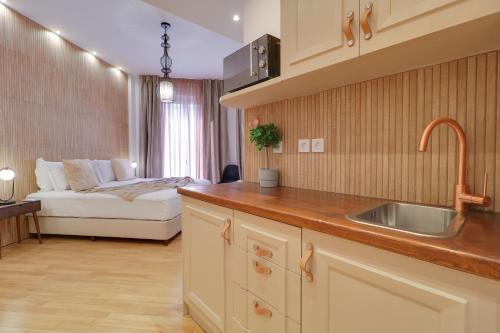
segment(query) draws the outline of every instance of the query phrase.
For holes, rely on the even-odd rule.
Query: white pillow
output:
[[[42,158],[38,158],[36,161],[36,166],[35,170],[36,180],[37,184],[41,191],[50,191],[54,190],[54,187],[49,176],[49,170],[50,168],[62,166],[62,162],[50,162],[46,161]]]
[[[92,160],[94,161],[90,161],[90,162],[95,173],[98,181],[100,186],[101,185],[104,183],[104,182],[102,178],[101,172],[100,172],[98,164],[96,160]]]
[[[113,170],[112,164],[110,160],[96,160],[94,161],[97,165],[98,173],[97,173],[101,183],[105,183],[110,182],[116,180],[116,178],[115,174]]]
[[[131,162],[129,160],[125,159],[113,159],[111,161],[113,169],[118,181],[122,181],[129,180],[135,178],[135,174],[134,170],[131,166]]]
[[[69,184],[72,190],[76,191],[80,191],[90,189],[95,187],[99,185],[97,177],[93,168],[90,160],[63,160],[64,170]]]
[[[62,166],[56,166],[48,169],[48,174],[52,184],[54,190],[58,191],[62,191],[70,189],[70,187],[65,174],[64,167]]]

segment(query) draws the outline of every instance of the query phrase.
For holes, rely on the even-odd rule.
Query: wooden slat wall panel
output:
[[[42,156],[48,160],[60,160],[64,158],[104,158],[128,156],[127,75],[87,53],[83,50],[46,30],[27,18],[5,7],[0,4],[0,123],[2,127],[0,131],[0,167],[10,165],[16,172],[16,198],[21,199],[29,193],[37,190],[34,173],[35,159]],[[0,223],[1,245],[12,243],[17,240],[15,223]],[[23,231],[25,238],[27,233]]]
[[[283,132],[283,154],[273,154],[273,167],[280,169],[280,182],[282,186],[303,188],[440,205],[453,205],[453,187],[456,182],[457,144],[455,134],[443,125],[434,131],[426,153],[418,153],[418,142],[425,126],[433,119],[440,117],[453,117],[465,128],[469,148],[467,180],[474,192],[481,193],[484,173],[489,173],[488,194],[493,197],[494,204],[490,209],[500,212],[500,52],[496,51],[325,91],[315,95],[302,97],[250,109],[245,112],[245,132],[249,130],[250,122],[257,117],[262,123],[276,122]],[[263,166],[263,157],[246,138],[245,143],[244,180],[258,183],[258,168]],[[302,138],[325,138],[325,153],[298,153],[297,141]]]

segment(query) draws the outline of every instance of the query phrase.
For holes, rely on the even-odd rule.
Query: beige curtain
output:
[[[139,177],[157,178],[175,176],[188,176],[208,179],[215,183],[219,182],[223,168],[228,164],[235,164],[241,167],[241,110],[233,109],[229,110],[218,103],[224,89],[221,80],[203,80],[173,79],[174,87],[174,103],[160,103],[156,93],[160,78],[155,76],[141,76],[140,142],[140,162]]]
[[[159,77],[155,76],[140,76],[141,90],[140,113],[139,154],[139,176],[149,178],[159,178],[163,177],[164,167],[164,157],[165,151],[164,147],[165,137],[164,114],[159,100],[156,93],[159,82]]]
[[[210,180],[214,183],[220,182],[221,172],[222,167],[221,164],[221,129],[223,130],[221,123],[221,117],[223,125],[226,119],[223,107],[219,104],[219,99],[222,93],[222,81],[218,80],[203,80],[203,135],[204,139],[203,152],[204,159],[203,164],[203,177]]]
[[[202,168],[203,154],[202,105],[203,98],[202,91],[202,80],[177,79],[173,79],[174,87],[174,102],[162,105],[165,115],[165,127],[166,131],[165,144],[165,154],[164,173],[166,177],[177,176],[190,176],[196,178],[203,178]]]
[[[223,82],[220,80],[203,80],[203,149],[203,177],[210,180],[215,183],[219,183],[223,168],[228,164],[234,164],[241,166],[240,139],[240,132],[241,110],[232,109],[230,110],[220,105],[219,100],[223,93]]]

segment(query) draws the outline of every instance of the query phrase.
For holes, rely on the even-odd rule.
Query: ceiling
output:
[[[231,17],[235,14],[242,15],[243,0],[106,0],[4,0],[7,5],[50,30],[60,30],[62,37],[87,50],[97,52],[97,56],[113,65],[122,67],[124,71],[134,74],[161,74],[159,60],[163,52],[160,45],[162,30],[160,26],[161,21],[166,20],[173,26],[169,31],[172,46],[170,54],[173,60],[172,77],[187,78],[222,78],[222,58],[241,47],[242,22],[234,22]]]
[[[243,31],[241,21],[238,25],[233,22],[232,18],[236,13],[241,17],[243,13],[243,8],[244,0],[141,0],[163,10],[172,13],[172,14],[198,24],[210,30],[237,41],[242,41],[243,37]]]

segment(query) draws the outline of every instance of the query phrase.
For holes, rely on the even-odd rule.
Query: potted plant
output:
[[[278,170],[269,168],[270,164],[270,157],[271,149],[277,147],[281,140],[281,136],[279,130],[275,124],[272,123],[268,124],[258,125],[250,130],[250,142],[255,144],[258,151],[265,149],[266,153],[266,167],[259,169],[259,181],[261,187],[276,187],[278,184]]]

